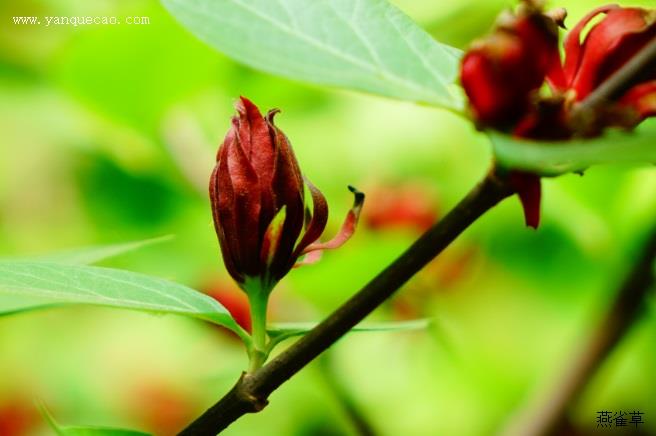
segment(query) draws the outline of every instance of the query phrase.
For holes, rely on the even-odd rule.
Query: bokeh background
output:
[[[153,274],[221,295],[236,293],[221,263],[205,187],[217,147],[229,125],[233,101],[242,94],[263,108],[281,107],[278,124],[291,139],[304,172],[327,196],[331,209],[328,233],[336,232],[352,200],[345,186],[352,183],[369,194],[362,223],[354,239],[339,251],[327,253],[319,264],[295,270],[274,291],[270,316],[273,321],[312,321],[326,315],[399,254],[431,221],[447,212],[487,170],[491,158],[489,144],[467,122],[441,110],[283,80],[241,66],[204,45],[176,23],[156,0],[0,0],[0,256],[27,256],[75,247],[135,240],[173,233],[175,239],[106,261],[104,265]],[[499,431],[536,393],[551,385],[568,365],[607,305],[656,215],[656,172],[652,166],[607,166],[544,181],[543,223],[537,232],[524,227],[518,201],[510,198],[479,221],[370,319],[379,320],[432,318],[433,327],[416,332],[351,334],[270,397],[271,404],[261,413],[244,417],[225,432],[229,435],[356,435],[353,413],[382,435],[488,435]],[[230,388],[247,362],[241,344],[223,330],[182,318],[85,307],[30,312],[0,318],[0,433],[4,436],[51,434],[32,403],[40,398],[61,422],[137,428],[163,435],[173,434]],[[638,410],[644,412],[643,434],[656,434],[656,303],[651,296],[650,307],[592,380],[570,418],[577,428],[595,431],[598,410]],[[396,4],[438,39],[461,48],[488,29],[498,12],[513,3],[495,0],[458,1],[396,0]],[[149,16],[151,25],[32,26],[11,24],[11,17],[34,15]],[[570,24],[601,2],[575,0],[551,5],[568,7]],[[654,5],[647,0],[630,4]]]

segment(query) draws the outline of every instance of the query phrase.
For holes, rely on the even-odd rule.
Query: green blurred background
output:
[[[328,232],[335,233],[352,200],[345,186],[352,183],[370,194],[357,236],[339,251],[327,253],[319,264],[294,270],[274,291],[270,317],[274,321],[320,320],[402,251],[433,216],[444,215],[486,171],[491,158],[489,145],[468,123],[445,111],[278,79],[241,66],[199,42],[173,20],[156,0],[0,0],[0,256],[18,256],[173,234],[176,239],[109,261],[105,265],[161,276],[207,291],[218,288],[234,290],[221,263],[205,189],[217,146],[228,128],[234,99],[245,94],[263,109],[281,107],[278,125],[289,135],[305,174],[324,192],[332,209]],[[543,223],[537,232],[524,227],[518,201],[511,198],[483,218],[371,318],[378,320],[433,318],[435,326],[423,332],[351,334],[331,349],[327,360],[314,363],[272,395],[270,405],[259,414],[246,416],[224,432],[229,435],[355,435],[355,426],[344,405],[349,402],[380,435],[488,435],[500,430],[534,394],[549,386],[568,365],[613,294],[656,214],[656,173],[652,167],[606,166],[544,182]],[[230,388],[247,362],[241,345],[225,332],[187,319],[94,308],[78,307],[34,312],[0,318],[0,435],[49,434],[33,405],[34,397],[43,400],[61,422],[138,428],[164,435],[173,434]],[[638,410],[644,412],[643,432],[656,434],[656,303],[652,299],[649,310],[602,367],[575,408],[572,420],[579,428],[595,430],[598,410]],[[499,11],[513,3],[495,0],[473,1],[398,0],[394,2],[439,40],[461,48],[488,29]],[[12,24],[11,16],[94,15],[150,17],[150,25],[33,26]],[[562,5],[570,11],[569,25],[602,2],[574,0]],[[400,207],[407,218],[395,218]]]

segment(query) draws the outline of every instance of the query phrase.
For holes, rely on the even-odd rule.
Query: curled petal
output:
[[[301,254],[309,253],[318,250],[333,249],[338,248],[344,244],[354,233],[359,217],[365,197],[364,193],[359,191],[350,185],[349,189],[354,195],[354,203],[352,207],[349,211],[345,220],[339,232],[333,239],[324,243],[315,243],[311,244],[304,249]]]

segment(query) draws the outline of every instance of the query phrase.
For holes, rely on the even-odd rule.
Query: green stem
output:
[[[264,363],[268,355],[267,343],[266,320],[267,307],[268,303],[269,292],[258,286],[257,289],[251,288],[248,293],[252,326],[252,343],[249,351],[250,363],[248,372],[251,373],[260,368]]]

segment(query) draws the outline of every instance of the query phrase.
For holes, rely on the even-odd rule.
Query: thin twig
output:
[[[443,250],[461,233],[487,211],[503,199],[511,195],[512,191],[508,184],[494,172],[490,172],[454,209],[410,246],[405,252],[374,278],[357,293],[312,330],[267,364],[252,374],[243,374],[237,384],[216,404],[179,434],[186,436],[204,436],[215,435],[244,414],[259,411],[266,405],[268,396],[282,384],[329,347],[372,312],[415,274]]]
[[[645,303],[647,293],[656,283],[654,268],[656,259],[656,227],[654,227],[642,252],[632,270],[622,284],[607,312],[593,331],[591,336],[572,363],[561,376],[557,377],[555,386],[517,418],[504,433],[505,435],[538,436],[560,434],[561,426],[567,422],[567,415],[570,408],[576,401],[595,374],[597,370],[637,320]]]

